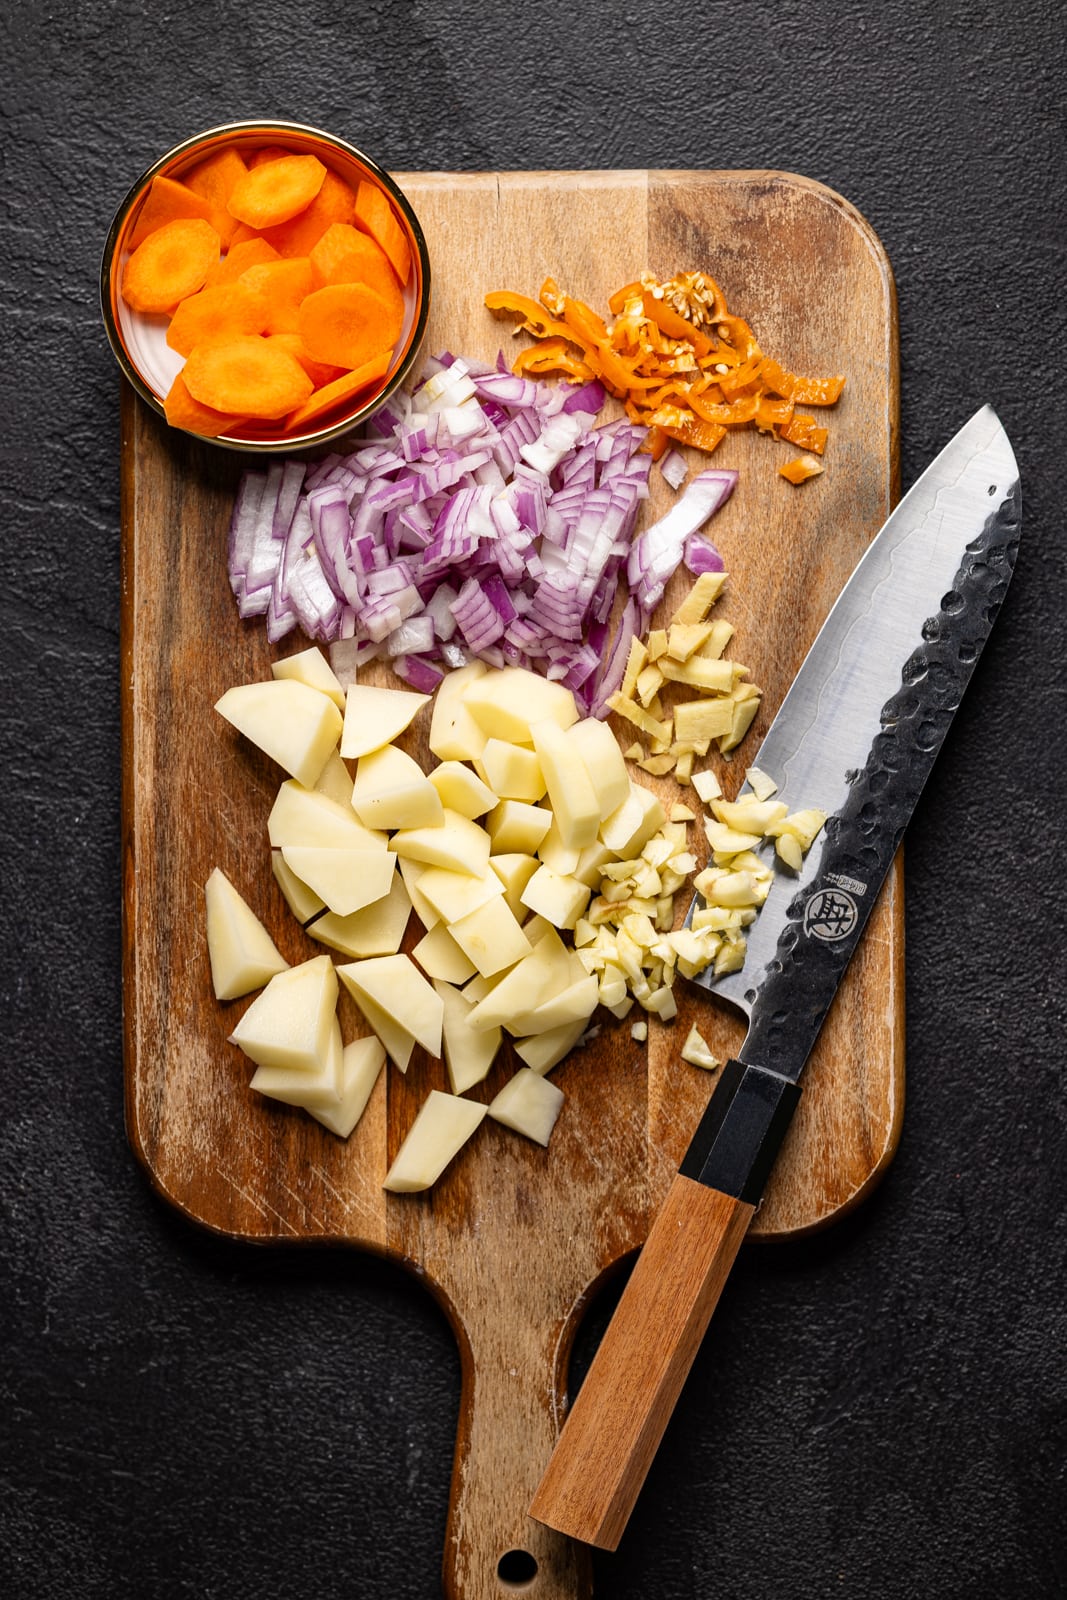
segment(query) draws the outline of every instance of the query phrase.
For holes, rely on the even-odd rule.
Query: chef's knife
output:
[[[533,1517],[576,1538],[613,1550],[618,1543],[798,1102],[803,1069],[1007,589],[1018,546],[1021,504],[1017,466],[1005,430],[986,406],[950,442],[898,505],[857,566],[821,629],[759,750],[759,768],[773,778],[789,808],[818,807],[829,818],[796,874],[781,870],[749,934],[744,966],[722,980],[697,980],[741,1007],[750,1023],[737,1059],[727,1063],[575,1401],[530,1509]]]

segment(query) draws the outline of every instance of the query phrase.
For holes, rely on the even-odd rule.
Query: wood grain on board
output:
[[[170,431],[127,389],[123,405],[123,798],[127,1124],[131,1143],[159,1192],[194,1220],[231,1236],[266,1241],[337,1240],[383,1254],[416,1270],[443,1302],[461,1345],[463,1392],[444,1566],[447,1593],[470,1600],[502,1594],[496,1562],[510,1548],[528,1549],[539,1565],[528,1594],[547,1600],[590,1593],[583,1549],[527,1518],[527,1506],[562,1424],[568,1353],[582,1308],[607,1271],[640,1245],[713,1086],[708,1075],[676,1059],[694,1019],[720,1059],[736,1052],[744,1032],[738,1018],[682,983],[676,1023],[653,1027],[647,1050],[609,1018],[595,1041],[556,1070],[568,1098],[548,1152],[488,1121],[429,1195],[387,1196],[380,1182],[426,1091],[447,1085],[444,1066],[417,1051],[408,1074],[383,1073],[357,1132],[342,1143],[309,1117],[249,1093],[250,1064],[226,1039],[248,1001],[217,1005],[210,992],[202,887],[217,864],[261,916],[291,963],[322,952],[288,914],[269,868],[265,824],[281,774],[211,709],[228,686],[269,676],[270,660],[305,646],[295,637],[271,650],[260,622],[240,623],[225,575],[226,529],[242,458]],[[889,267],[872,231],[847,203],[814,183],[775,173],[399,174],[426,231],[434,273],[428,345],[490,360],[514,338],[481,304],[492,287],[536,293],[546,273],[603,311],[610,292],[642,271],[710,270],[769,353],[799,372],[847,374],[845,396],[831,413],[825,475],[796,490],[776,473],[792,448],[746,432],[728,439],[713,460],[740,469],[740,486],[711,529],[732,577],[719,609],[737,628],[731,650],[766,691],[757,723],[722,778],[732,793],[830,605],[897,496],[897,383],[895,302]],[[857,1202],[891,1160],[903,1107],[902,877],[897,863],[811,1060],[799,1111],[751,1235],[768,1240],[811,1231]],[[368,1031],[349,998],[341,996],[344,1037]],[[490,1099],[512,1068],[503,1060],[473,1095]],[[412,752],[425,755],[425,718],[405,737]],[[672,498],[656,473],[649,519]],[[648,781],[672,797],[671,781]]]

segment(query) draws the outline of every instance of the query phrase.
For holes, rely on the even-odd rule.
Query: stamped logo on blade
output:
[[[805,934],[830,943],[847,937],[855,928],[859,918],[858,908],[852,895],[846,891],[838,889],[821,889],[811,896],[805,905],[803,926]]]

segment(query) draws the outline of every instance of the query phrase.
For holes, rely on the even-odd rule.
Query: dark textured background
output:
[[[1067,1591],[1064,1545],[1063,909],[1064,841],[1064,62],[1062,14],[1052,0],[737,3],[507,6],[497,19],[474,0],[363,4],[6,4],[4,8],[0,457],[6,512],[0,682],[5,772],[0,1128],[0,1591],[19,1597],[433,1598],[438,1589],[459,1366],[443,1317],[400,1273],[358,1256],[234,1249],[192,1232],[152,1197],[127,1148],[122,1127],[118,657],[118,376],[97,317],[97,256],[113,210],[133,177],[179,138],[228,118],[277,115],[336,129],[392,168],[784,167],[823,181],[852,200],[880,233],[896,272],[900,300],[904,486],[981,401],[995,404],[1017,446],[1024,482],[1024,544],[1011,594],[907,842],[908,1109],[897,1163],[865,1210],[809,1246],[750,1250],[729,1289],[619,1554],[596,1558],[598,1595],[613,1600],[1055,1596]],[[599,1305],[578,1354],[584,1365],[609,1308]]]

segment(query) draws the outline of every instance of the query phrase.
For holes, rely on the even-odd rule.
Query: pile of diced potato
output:
[[[256,1066],[252,1089],[305,1110],[343,1138],[359,1121],[386,1057],[405,1072],[416,1044],[446,1063],[452,1093],[430,1092],[387,1175],[386,1188],[413,1191],[430,1186],[486,1115],[546,1145],[564,1099],[547,1075],[583,1038],[599,1003],[620,1019],[636,1004],[666,1021],[675,1015],[674,975],[731,970],[743,959],[745,927],[766,895],[772,872],[753,852],[765,833],[793,842],[796,829],[781,831],[786,807],[752,799],[735,818],[706,822],[715,855],[699,880],[708,903],[687,928],[674,930],[674,896],[697,868],[685,834],[692,810],[677,805],[669,819],[657,795],[633,780],[609,725],[580,715],[568,688],[519,668],[488,669],[478,661],[447,676],[433,697],[428,744],[436,760],[429,772],[397,743],[432,697],[357,683],[345,689],[314,647],[274,665],[272,680],[231,688],[216,704],[220,713],[291,775],[282,783],[267,822],[273,871],[286,902],[309,936],[348,959],[337,965],[325,954],[289,968],[258,918],[217,868],[206,886],[208,947],[216,996],[227,1000],[263,988],[230,1036]],[[488,1106],[464,1096],[487,1076],[507,1033],[522,1065]],[[354,999],[373,1035],[343,1045],[337,1015],[339,981]],[[409,954],[402,949],[412,909],[425,930]],[[713,1065],[700,1037],[686,1041],[685,1058]]]

